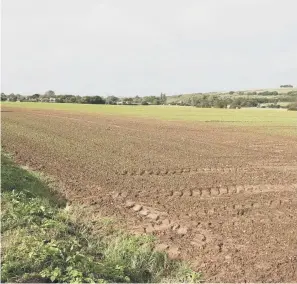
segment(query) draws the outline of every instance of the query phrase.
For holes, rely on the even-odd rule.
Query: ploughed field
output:
[[[253,281],[294,282],[297,278],[297,134],[297,126],[280,124],[251,126],[214,122],[201,122],[163,121],[154,119],[60,110],[2,106],[2,148],[15,155],[17,161],[55,177],[65,185],[64,192],[69,200],[83,203],[107,215],[119,218],[134,232],[154,234],[160,239],[159,249],[165,249],[171,256],[189,260],[197,270],[202,271],[206,280],[230,282]],[[289,131],[294,135],[282,135],[279,128]],[[282,112],[276,112],[280,117]]]

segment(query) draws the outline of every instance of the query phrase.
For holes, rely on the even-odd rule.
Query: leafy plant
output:
[[[177,282],[199,282],[201,274],[193,272],[185,263],[169,260],[166,254],[154,251],[155,239],[150,236],[136,236],[118,231],[111,231],[104,228],[111,224],[102,217],[101,231],[95,235],[93,227],[74,221],[72,210],[65,210],[61,204],[54,203],[48,187],[36,176],[25,170],[18,167],[6,157],[2,161],[2,198],[1,231],[3,248],[1,257],[2,265],[1,282],[67,282],[72,283],[141,282],[162,282],[166,281]],[[25,177],[29,177],[24,185],[26,189],[22,189],[20,181]],[[42,191],[37,187],[41,185]]]

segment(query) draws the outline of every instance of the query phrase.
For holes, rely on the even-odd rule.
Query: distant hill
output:
[[[227,92],[212,92],[200,93],[184,94],[169,96],[167,96],[167,102],[168,104],[179,101],[184,102],[185,102],[194,97],[199,97],[205,95],[214,95],[222,97],[222,98],[227,97],[235,97],[233,96],[239,97],[244,96],[245,98],[248,94],[250,98],[254,97],[258,97],[257,95],[260,93],[268,92],[273,93],[271,92],[276,92],[280,95],[284,95],[290,92],[297,92],[297,88],[296,87],[294,88],[273,88],[259,89],[237,90],[231,90]],[[269,95],[270,99],[273,96]],[[263,95],[260,96],[263,97]]]
[[[276,88],[272,89],[274,88],[262,89],[255,89],[245,90],[242,92],[258,92],[256,93],[268,91],[269,92],[273,92],[275,91],[279,93],[280,94],[285,94],[292,91],[297,91],[297,88],[293,88],[295,87],[291,88]],[[237,92],[239,92],[238,90]]]

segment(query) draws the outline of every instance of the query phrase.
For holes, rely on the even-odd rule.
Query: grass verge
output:
[[[2,250],[1,257],[2,265],[1,282],[74,282],[78,283],[135,282],[141,283],[148,282],[199,282],[201,278],[200,273],[193,272],[185,263],[168,259],[166,253],[154,251],[155,239],[151,236],[134,236],[113,228],[111,220],[104,219],[97,221],[96,230],[88,224],[78,221],[78,208],[71,210],[65,205],[65,201],[59,198],[44,181],[36,174],[17,166],[8,156],[1,154],[1,204],[2,208],[1,221]]]

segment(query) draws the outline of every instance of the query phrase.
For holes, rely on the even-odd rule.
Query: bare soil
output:
[[[9,112],[2,106],[2,145],[4,149],[14,154],[17,161],[55,177],[65,185],[65,194],[69,200],[84,203],[111,216],[121,219],[134,232],[155,234],[161,240],[158,249],[168,251],[171,257],[189,260],[194,268],[203,272],[205,279],[210,282],[295,282],[297,278],[297,137],[265,134],[260,127],[229,126],[210,123],[163,122],[150,119],[130,118],[58,111],[46,111],[15,108],[9,108]]]

